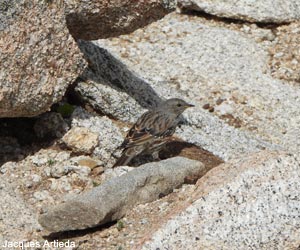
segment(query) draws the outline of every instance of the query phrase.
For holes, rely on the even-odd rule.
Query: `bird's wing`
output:
[[[133,146],[141,145],[152,140],[156,138],[160,138],[172,135],[174,133],[176,126],[174,126],[172,121],[162,113],[153,111],[149,111],[144,113],[132,127],[129,131],[125,139],[120,147],[123,148],[129,148]]]

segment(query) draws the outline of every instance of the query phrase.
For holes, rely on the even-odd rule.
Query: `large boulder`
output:
[[[262,1],[242,0],[237,1],[235,0],[179,0],[178,2],[179,6],[186,9],[200,11],[214,15],[227,18],[231,18],[253,22],[278,23],[284,23],[294,21],[300,19],[300,5],[299,1],[295,0],[266,0]]]
[[[176,0],[153,0],[149,1],[137,0],[126,0],[100,1],[96,0],[90,1],[81,1],[65,0],[66,6],[66,20],[71,33],[76,39],[93,40],[125,34],[133,31],[136,29],[146,25],[161,18],[168,13],[175,10],[176,6]]]
[[[187,110],[184,114],[189,126],[183,126],[179,136],[183,139],[196,144],[226,160],[246,152],[258,151],[262,148],[270,148],[270,144],[264,143],[261,139],[266,140],[274,144],[281,144],[291,149],[299,145],[298,134],[294,132],[300,129],[298,119],[300,115],[297,99],[300,93],[298,89],[273,78],[269,73],[267,51],[253,39],[240,32],[228,29],[206,25],[200,18],[180,15],[173,13],[168,15],[161,20],[131,34],[109,39],[102,39],[91,42],[79,41],[80,48],[89,60],[91,69],[83,74],[83,81],[78,83],[76,91],[96,109],[117,119],[132,122],[143,112],[143,108],[149,108],[158,104],[163,98],[180,97],[196,105],[194,109]],[[213,115],[202,108],[206,103],[211,103]]]
[[[0,37],[0,45],[1,49],[0,60],[0,117],[9,117],[34,116],[47,111],[52,104],[59,101],[63,95],[68,85],[76,79],[84,67],[85,63],[75,41],[69,33],[65,20],[64,7],[57,2],[51,3],[47,1],[22,1],[18,4],[15,4],[14,11],[13,22],[8,22],[3,25]]]
[[[300,186],[299,182],[300,174],[300,156],[282,152],[272,152],[262,151],[262,152],[231,161],[213,169],[198,181],[197,188],[192,195],[195,200],[186,210],[175,216],[154,233],[142,247],[136,249],[209,249],[213,250],[220,249],[241,249],[245,250],[252,249],[297,249],[300,244]]]

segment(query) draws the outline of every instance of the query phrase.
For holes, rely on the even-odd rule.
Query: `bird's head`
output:
[[[169,111],[179,115],[184,112],[184,110],[190,107],[194,107],[194,105],[188,103],[181,99],[177,98],[172,98],[167,100],[161,104],[163,108]]]

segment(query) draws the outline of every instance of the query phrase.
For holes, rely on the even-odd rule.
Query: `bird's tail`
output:
[[[120,157],[113,166],[113,168],[119,166],[124,166],[128,165],[128,164],[134,156],[135,155],[129,152],[127,151],[129,150],[125,150]]]

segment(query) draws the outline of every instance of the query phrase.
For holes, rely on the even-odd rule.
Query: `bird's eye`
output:
[[[177,107],[181,107],[183,105],[179,103],[178,102]]]

